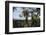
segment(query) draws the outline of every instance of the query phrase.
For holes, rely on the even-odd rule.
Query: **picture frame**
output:
[[[20,1],[5,1],[5,34],[18,34],[18,33],[34,33],[34,32],[44,32],[45,31],[45,3],[38,3],[38,2],[20,2]],[[14,15],[12,15],[12,12],[14,14],[13,10],[14,11],[14,9],[17,9],[17,11],[15,11],[16,12],[18,13],[17,11],[20,11],[20,9],[24,8],[24,9],[27,9],[28,10],[30,8],[29,12],[31,10],[32,11],[32,8],[35,11],[34,9],[38,9],[39,12],[40,12],[40,26],[37,27],[35,24],[36,27],[32,26],[29,24],[30,26],[27,26],[27,27],[24,26],[21,26],[19,27],[17,26],[16,25],[14,26],[14,22],[16,23],[17,22],[19,21],[16,21],[16,22],[14,21],[14,22],[12,22],[12,19],[14,20]],[[17,16],[15,16],[16,18],[15,20],[18,19],[17,16],[19,15],[17,14]],[[28,29],[27,27],[29,27]],[[22,22],[23,23],[22,21],[20,23]],[[26,13],[28,13],[26,12]],[[15,14],[16,15],[16,13]],[[40,10],[40,11],[39,11]],[[34,13],[34,12],[33,12]],[[36,12],[35,12],[36,13]],[[12,16],[13,16],[13,17]],[[13,24],[12,24],[13,23]],[[15,26],[16,26],[16,27]],[[31,26],[31,27],[30,27]],[[22,28],[21,28],[22,27]]]

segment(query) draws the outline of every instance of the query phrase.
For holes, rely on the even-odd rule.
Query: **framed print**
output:
[[[6,34],[10,34],[23,33],[27,33],[40,32],[44,32],[45,30],[45,4],[43,3],[30,2],[26,2],[14,1],[6,1],[5,4],[5,32]]]

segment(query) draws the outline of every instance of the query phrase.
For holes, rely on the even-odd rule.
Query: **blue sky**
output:
[[[21,16],[23,17],[18,16],[23,13],[20,13],[24,10],[20,7],[16,7],[15,9],[14,7],[13,18],[13,19],[18,20],[25,20],[25,17]],[[30,11],[34,11],[32,9],[28,9]],[[29,15],[31,15],[30,13]]]
[[[21,20],[25,18],[26,17],[21,17],[20,18],[19,13],[20,15],[23,10],[22,8],[14,8],[13,17],[13,19],[20,19]]]

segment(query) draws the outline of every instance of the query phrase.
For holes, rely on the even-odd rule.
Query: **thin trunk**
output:
[[[28,24],[28,16],[26,16],[26,24]]]

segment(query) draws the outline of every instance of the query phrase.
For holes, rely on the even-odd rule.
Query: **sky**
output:
[[[22,8],[14,8],[13,17],[13,19],[21,20],[25,19],[25,17],[21,17],[19,16],[23,10]]]
[[[20,7],[13,8],[14,12],[13,13],[13,19],[16,20],[25,20],[27,18],[23,16],[22,17],[18,16],[21,14],[22,16],[22,11],[24,10]],[[32,9],[28,9],[30,11],[34,11]],[[31,17],[28,18],[31,19]],[[31,15],[30,13],[29,15]]]

